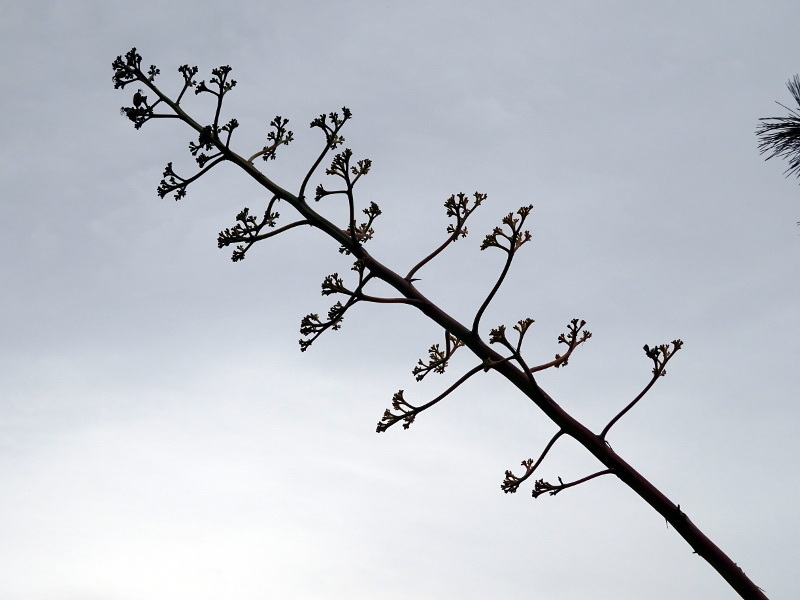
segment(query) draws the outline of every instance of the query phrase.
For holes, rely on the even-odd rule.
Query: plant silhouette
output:
[[[500,253],[504,258],[500,273],[468,326],[458,321],[423,295],[416,285],[415,275],[455,242],[468,236],[467,219],[488,199],[484,193],[455,194],[444,200],[445,213],[450,220],[443,243],[403,274],[384,265],[369,253],[365,246],[375,235],[374,225],[382,210],[373,202],[362,209],[356,202],[355,187],[371,170],[370,159],[356,159],[349,148],[344,148],[343,127],[354,117],[348,108],[318,116],[309,125],[323,134],[324,144],[294,193],[277,184],[257,161],[275,160],[279,151],[295,139],[286,119],[278,115],[271,122],[264,146],[247,157],[231,149],[232,135],[239,125],[236,119],[220,122],[224,98],[235,86],[229,65],[213,69],[209,81],[196,81],[197,67],[181,66],[182,85],[173,99],[154,83],[161,70],[154,66],[143,71],[142,58],[135,48],[113,61],[115,88],[135,87],[131,105],[120,110],[138,129],[153,119],[177,119],[189,126],[197,137],[188,147],[197,164],[197,172],[187,178],[177,174],[171,162],[167,164],[156,193],[161,197],[184,198],[188,187],[221,163],[232,163],[271,194],[262,217],[245,208],[236,215],[234,225],[219,232],[218,247],[233,247],[232,261],[243,261],[254,244],[300,226],[308,226],[337,241],[339,252],[352,258],[352,275],[346,279],[336,272],[323,278],[321,294],[338,298],[324,317],[312,312],[301,319],[301,351],[307,350],[325,331],[341,329],[345,314],[359,303],[405,304],[415,308],[442,329],[443,341],[431,345],[426,356],[411,370],[418,382],[431,373],[444,373],[453,354],[463,347],[474,355],[476,363],[453,384],[429,402],[410,401],[403,390],[397,391],[377,424],[377,432],[384,432],[399,423],[407,430],[422,413],[442,401],[477,373],[493,371],[505,378],[557,425],[558,432],[548,441],[536,460],[528,458],[521,462],[521,475],[508,470],[500,487],[504,493],[516,493],[564,435],[576,440],[597,459],[602,468],[573,481],[533,479],[532,496],[554,495],[603,475],[614,475],[652,507],[686,540],[695,553],[707,561],[743,599],[766,599],[762,590],[719,548],[697,528],[684,512],[613,450],[607,439],[611,428],[636,405],[665,373],[667,364],[682,346],[681,339],[654,346],[644,345],[644,354],[653,363],[652,376],[640,394],[612,416],[599,434],[588,429],[538,386],[535,374],[545,369],[565,367],[576,349],[592,337],[583,320],[573,318],[556,341],[566,347],[552,359],[536,365],[529,364],[522,351],[523,341],[534,322],[530,317],[519,320],[510,329],[498,324],[484,338],[481,322],[485,312],[506,279],[513,260],[532,236],[525,227],[533,207],[528,205],[506,215],[482,241],[480,249]],[[207,125],[187,114],[182,103],[188,91],[210,97],[213,116]],[[314,208],[322,200],[343,202],[347,212],[347,222],[335,224]],[[370,284],[379,280],[397,292],[392,296],[378,296],[367,293]],[[324,184],[317,184],[311,196],[306,195],[323,162],[329,160]],[[292,220],[282,222],[277,207],[286,205],[293,213]]]

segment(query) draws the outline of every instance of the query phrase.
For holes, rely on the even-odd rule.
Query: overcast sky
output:
[[[442,335],[409,307],[367,306],[350,311],[341,331],[326,334],[302,355],[297,344],[300,318],[329,308],[318,287],[327,273],[350,273],[335,244],[303,229],[258,245],[238,264],[215,241],[243,206],[262,211],[268,196],[232,167],[223,166],[192,186],[185,200],[159,199],[154,191],[169,160],[181,175],[192,174],[188,129],[173,121],[151,121],[139,132],[118,113],[135,89],[113,90],[111,61],[134,46],[163,72],[157,81],[172,94],[180,88],[178,65],[195,63],[206,80],[212,67],[230,64],[238,81],[224,115],[240,120],[233,147],[248,156],[264,145],[269,120],[287,116],[297,141],[266,167],[278,184],[295,191],[322,140],[307,124],[318,115],[347,105],[355,115],[344,133],[357,158],[371,157],[374,170],[359,185],[359,202],[381,206],[372,253],[401,273],[443,241],[447,222],[442,204],[454,192],[489,194],[470,226],[471,235],[420,274],[419,288],[455,316],[469,322],[501,269],[504,254],[477,250],[481,240],[510,211],[532,203],[532,242],[522,249],[505,286],[483,320],[485,329],[527,317],[537,320],[526,341],[528,363],[549,361],[570,318],[585,318],[594,336],[562,369],[542,373],[538,382],[564,407],[597,431],[647,383],[652,366],[641,347],[681,338],[686,344],[656,387],[609,435],[613,448],[672,499],[773,598],[800,598],[799,441],[800,185],[782,174],[787,164],[760,158],[754,133],[759,117],[779,115],[791,100],[784,83],[800,69],[797,0],[756,2],[304,2],[20,2],[0,1],[2,180],[0,328],[0,600],[432,599],[729,599],[737,596],[650,507],[613,477],[600,478],[550,498],[500,492],[504,471],[540,453],[556,427],[496,374],[481,375],[404,430],[375,434],[375,425],[399,388],[412,403],[428,401],[476,362],[462,350],[445,374],[415,384],[410,369]],[[564,440],[551,451],[538,476],[576,480],[600,467],[578,444]],[[200,122],[210,122],[212,106],[193,96],[185,104]]]

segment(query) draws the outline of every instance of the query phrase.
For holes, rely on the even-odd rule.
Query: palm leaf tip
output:
[[[768,153],[766,160],[775,157],[781,157],[789,160],[789,166],[784,173],[788,176],[793,175],[800,177],[800,110],[789,108],[779,103],[784,108],[788,111],[788,116],[764,118],[760,119],[761,123],[755,132],[759,140],[759,150],[762,155]],[[800,75],[796,75],[787,82],[787,86],[796,103],[800,109]]]

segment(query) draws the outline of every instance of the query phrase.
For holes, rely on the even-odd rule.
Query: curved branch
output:
[[[415,419],[418,414],[431,407],[446,397],[471,377],[482,370],[487,370],[486,364],[481,364],[470,370],[446,390],[441,394],[429,402],[420,406],[415,406],[408,403],[403,397],[403,389],[394,395],[391,407],[399,413],[394,415],[389,409],[386,409],[382,418],[378,423],[376,431],[379,433],[384,432],[399,421],[404,421],[403,428],[408,429]]]
[[[311,122],[310,127],[322,129],[326,136],[326,145],[304,177],[298,195],[299,198],[304,199],[305,195],[305,190],[310,179],[325,157],[330,150],[334,149],[344,142],[344,138],[338,134],[344,125],[352,116],[350,110],[346,107],[342,107],[342,116],[340,119],[337,112],[331,112],[327,116],[335,126],[332,128],[327,124],[326,115],[322,114]]]
[[[312,336],[307,339],[298,340],[303,353],[327,330],[331,329],[335,331],[340,329],[344,314],[350,308],[359,300],[352,297],[343,305],[338,301],[329,309],[327,321],[322,321],[317,313],[312,313],[305,316],[301,321],[300,333],[304,336]]]
[[[424,258],[418,263],[406,274],[405,279],[411,281],[415,273],[438,255],[449,245],[456,240],[458,236],[458,232],[454,232],[435,250],[430,254]]]
[[[651,348],[647,345],[644,346],[645,353],[654,361],[653,376],[651,380],[640,393],[607,424],[599,435],[600,439],[604,440],[607,433],[616,422],[637,404],[652,387],[658,379],[666,374],[665,366],[672,356],[682,347],[683,343],[681,340],[674,340],[672,351],[667,344]]]
[[[507,258],[501,273],[493,287],[475,315],[472,327],[472,331],[474,335],[478,335],[478,330],[481,318],[497,292],[501,286],[509,270],[514,254],[513,252],[508,252]]]
[[[615,416],[609,421],[600,434],[600,439],[605,439],[608,432],[614,424],[618,421],[639,402],[644,395],[649,391],[658,379],[660,376],[654,376],[641,392],[624,408]]]
[[[175,192],[175,201],[185,197],[188,186],[195,181],[208,172],[217,165],[225,161],[226,157],[220,157],[208,164],[192,177],[185,179],[177,175],[172,168],[172,162],[169,162],[163,173],[163,178],[157,188],[157,193],[162,199],[171,192]]]
[[[284,226],[264,234],[260,234],[249,237],[233,238],[229,238],[224,241],[218,241],[218,247],[220,248],[231,245],[237,242],[247,242],[245,246],[241,244],[237,246],[232,255],[232,262],[238,262],[244,259],[247,252],[256,242],[278,235],[293,228],[304,225],[316,226],[313,222],[308,220],[300,220]]]
[[[419,301],[412,299],[402,297],[388,298],[376,297],[360,293],[358,295],[358,299],[364,301],[373,303],[394,304],[403,304],[413,306],[419,306]]]
[[[472,331],[473,335],[478,335],[479,324],[483,314],[504,281],[517,250],[531,239],[530,231],[522,231],[522,227],[533,206],[529,205],[520,208],[517,212],[519,219],[514,218],[513,213],[509,213],[502,221],[511,231],[510,235],[504,233],[501,227],[496,227],[491,234],[487,235],[481,246],[481,250],[496,246],[507,253],[507,258],[502,271],[497,281],[487,297],[477,312],[473,322]],[[508,248],[503,245],[498,238],[506,239],[509,243]]]
[[[553,496],[563,490],[580,484],[600,476],[613,473],[613,469],[606,469],[575,481],[564,484],[559,476],[559,485],[550,484],[542,479],[536,481],[532,496],[535,498],[543,494],[548,493]]]
[[[515,476],[510,470],[505,470],[505,478],[501,486],[504,493],[516,493],[519,487],[525,480],[529,478],[544,459],[549,451],[558,439],[564,434],[564,430],[559,430],[551,439],[546,446],[535,463],[530,459],[522,461],[521,465],[526,468],[525,474],[519,477]]]
[[[253,237],[248,240],[252,242],[251,243],[272,237],[295,227],[306,225],[315,226],[315,222],[305,219],[303,219],[281,227],[270,232],[265,234],[260,234]]]
[[[313,174],[319,166],[324,158],[331,149],[330,142],[326,142],[326,144],[316,160],[306,174],[303,180],[297,197],[304,198],[306,188],[309,181]]]
[[[464,193],[460,193],[452,195],[445,201],[444,205],[447,210],[447,216],[456,218],[456,223],[448,226],[447,230],[450,234],[444,243],[414,266],[406,276],[406,280],[411,281],[415,273],[439,254],[450,244],[467,235],[468,231],[464,225],[469,217],[482,203],[488,196],[479,192],[473,193],[474,203],[470,208],[469,203],[469,199]]]
[[[417,381],[424,379],[429,373],[433,372],[443,374],[447,368],[449,360],[463,343],[445,331],[445,348],[443,352],[438,344],[433,344],[428,351],[429,360],[425,363],[421,358],[413,369],[412,373]]]
[[[533,368],[531,372],[537,372],[552,367],[559,368],[568,364],[568,360],[575,349],[592,337],[591,331],[583,330],[583,334],[578,338],[578,334],[586,324],[585,320],[573,319],[568,326],[568,333],[565,337],[563,333],[559,335],[558,342],[568,346],[567,352],[563,355],[556,354],[555,359],[549,362]]]

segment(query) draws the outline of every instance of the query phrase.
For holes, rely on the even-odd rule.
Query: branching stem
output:
[[[577,481],[560,485],[560,490],[611,472],[671,524],[697,554],[709,563],[744,600],[766,600],[766,596],[727,555],[693,524],[688,515],[613,450],[603,439],[609,428],[641,398],[641,394],[613,419],[604,429],[601,435],[595,434],[565,410],[539,386],[523,363],[501,355],[490,347],[478,333],[481,317],[507,275],[515,250],[530,237],[527,231],[522,239],[518,226],[527,214],[520,210],[521,219],[517,221],[510,216],[503,222],[513,227],[511,236],[497,229],[483,244],[497,246],[507,251],[508,255],[500,277],[478,311],[470,329],[456,320],[423,295],[412,283],[409,276],[403,277],[374,258],[355,237],[352,196],[347,197],[351,205],[348,230],[344,230],[312,209],[307,202],[303,193],[310,178],[326,153],[340,143],[339,129],[350,116],[350,112],[343,108],[343,119],[332,113],[333,128],[319,118],[311,125],[321,127],[326,133],[326,148],[304,178],[299,197],[292,194],[261,172],[248,160],[231,150],[214,134],[211,141],[225,159],[237,166],[274,196],[297,210],[301,217],[297,224],[308,224],[325,233],[357,260],[360,271],[384,282],[397,291],[401,298],[377,300],[413,304],[420,312],[470,349],[482,361],[431,402],[414,409],[419,412],[438,402],[479,371],[493,369],[533,402],[558,428],[558,432],[545,449],[544,455],[561,435],[567,435],[576,440],[606,468]],[[159,70],[152,66],[147,75],[140,70],[141,58],[134,49],[123,57],[119,57],[113,62],[115,87],[125,87],[128,83],[140,82],[155,93],[176,115],[200,135],[205,129],[152,83]],[[310,315],[306,327],[317,337],[324,329],[336,327],[342,314],[358,300],[351,296],[346,305],[332,308],[328,321],[323,323],[316,315]],[[137,127],[147,120],[147,114],[134,107],[128,115]],[[220,110],[219,102],[213,123],[215,132]],[[226,83],[221,77],[220,100]],[[183,75],[187,82],[191,77],[186,71]],[[503,239],[509,242],[508,249],[503,244]]]
[[[411,281],[414,275],[418,271],[437,256],[451,244],[456,240],[459,235],[459,231],[455,231],[435,250],[430,254],[424,258],[409,271],[405,277],[406,280]]]
[[[652,371],[653,377],[643,390],[604,427],[599,437],[604,440],[608,432],[615,423],[638,403],[641,399],[652,387],[658,379],[666,374],[666,365],[672,357],[683,345],[682,340],[674,340],[671,345],[665,344],[651,348],[647,345],[643,346],[646,354],[653,362],[654,366]]]
[[[582,478],[565,484],[559,477],[559,485],[551,484],[542,480],[538,480],[532,493],[534,497],[547,493],[554,496],[565,489],[576,486],[580,484],[600,476],[613,473],[613,469],[605,469]]]
[[[542,462],[558,439],[564,434],[564,430],[559,430],[551,439],[545,447],[538,458],[535,462],[531,459],[527,459],[520,464],[526,468],[526,472],[521,476],[517,477],[508,469],[505,473],[505,479],[501,487],[504,493],[514,493],[518,490],[519,486],[531,476]]]
[[[640,393],[624,408],[614,417],[609,421],[600,434],[600,439],[605,439],[608,432],[614,424],[636,405],[653,386],[661,375],[655,375]]]
[[[475,315],[471,331],[473,335],[478,336],[479,334],[479,326],[481,318],[502,284],[510,268],[511,263],[513,259],[514,251],[508,252],[506,260],[500,275],[493,287]]]
[[[305,219],[303,219],[286,225],[273,230],[265,234],[260,234],[250,237],[232,238],[230,243],[243,242],[248,242],[248,247],[256,242],[273,237],[296,227],[306,225],[315,226],[315,222]]]

